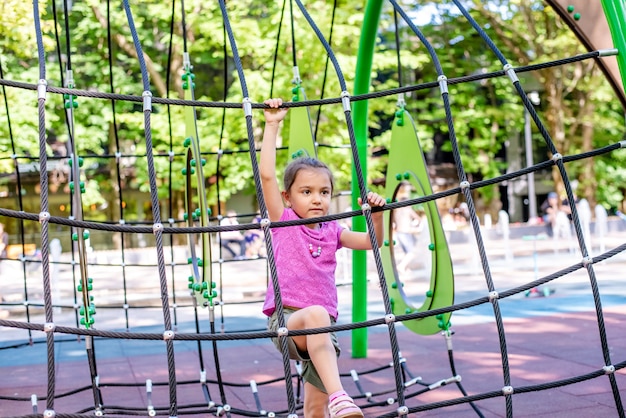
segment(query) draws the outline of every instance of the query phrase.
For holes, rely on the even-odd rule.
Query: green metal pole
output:
[[[619,52],[616,58],[617,60],[623,85],[626,87],[626,41],[624,31],[626,28],[626,8],[623,0],[602,0],[602,5],[609,27],[615,47]]]
[[[356,95],[369,92],[371,80],[371,72],[379,19],[382,7],[382,0],[368,0],[366,5],[357,58],[354,93]],[[352,322],[366,321],[367,317],[367,261],[365,251],[353,251],[353,309]],[[352,114],[359,158],[363,172],[363,177],[367,179],[367,146],[368,132],[367,127],[368,105],[367,101],[354,102]],[[367,328],[352,329],[352,358],[365,358],[367,354]],[[357,174],[353,164],[352,179],[352,206],[355,210],[359,208],[357,199],[359,195]],[[366,231],[366,225],[365,220],[362,216],[353,218],[353,229],[357,231]]]

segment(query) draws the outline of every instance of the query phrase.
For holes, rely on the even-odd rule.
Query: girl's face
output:
[[[315,168],[304,168],[298,171],[292,184],[289,190],[283,192],[283,197],[288,206],[290,206],[300,218],[312,218],[327,215],[329,210],[332,191],[332,185],[331,180],[326,170]]]

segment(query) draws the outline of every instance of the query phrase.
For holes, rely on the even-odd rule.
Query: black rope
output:
[[[139,103],[143,101],[142,97],[134,95],[117,94],[49,86],[48,93],[61,94],[73,94],[77,96]],[[361,101],[390,96],[415,91],[428,90],[439,87],[439,80],[424,83],[391,89],[350,96],[350,102]],[[516,74],[521,73],[537,71],[542,69],[565,65],[586,60],[604,57],[602,51],[592,51],[587,53],[581,54],[575,56],[547,62],[519,67],[511,68]],[[200,101],[152,97],[152,102],[158,104],[167,104],[179,106],[190,106],[212,108],[220,108],[241,109],[241,103],[233,102],[226,102]],[[447,85],[452,85],[500,77],[506,74],[504,70],[494,71],[494,72],[451,78],[447,80]],[[342,97],[336,97],[320,100],[306,100],[295,102],[285,102],[282,107],[307,107],[342,103]],[[37,90],[36,84],[7,80],[0,80],[0,85],[29,90]],[[266,105],[262,103],[251,103],[252,109],[263,109]]]
[[[248,140],[257,200],[259,205],[260,212],[265,219],[269,219],[268,212],[262,192],[260,173],[256,157],[255,146],[251,109],[249,101],[249,96],[245,76],[232,29],[224,0],[220,0],[219,2],[225,27],[227,32],[236,68],[239,78],[242,95],[244,99],[244,113],[246,120],[246,127],[248,135]],[[268,262],[270,267],[272,284],[275,295],[276,308],[279,316],[279,327],[284,328],[285,324],[282,300],[280,293],[269,224],[265,224],[263,229],[266,243]],[[288,353],[287,338],[280,338],[285,380],[287,382],[288,378],[291,374],[291,366]],[[292,384],[285,383],[289,413],[294,415],[296,408]]]
[[[395,11],[399,13],[412,31],[418,36],[426,48],[436,69],[441,85],[440,87],[452,151],[462,192],[469,209],[471,222],[482,265],[484,276],[489,292],[493,292],[495,288],[488,261],[480,227],[480,222],[476,214],[473,198],[462,160],[455,130],[447,85],[447,78],[444,73],[436,52],[427,39],[406,14],[398,5],[395,0],[390,0],[394,7]],[[505,331],[498,300],[494,299],[492,304],[496,325],[498,331],[503,373],[504,386],[510,386],[510,371]],[[511,396],[505,396],[507,416],[512,417],[512,403]]]
[[[49,410],[53,410],[53,405],[54,396],[50,396],[51,387],[54,387],[54,379],[50,380],[50,365],[54,360],[50,361],[50,353],[54,354],[54,333],[65,333],[89,337],[88,343],[96,336],[104,336],[113,338],[166,340],[168,351],[168,364],[170,375],[170,381],[162,384],[170,386],[170,400],[169,415],[171,416],[177,412],[183,414],[191,411],[182,411],[183,407],[176,404],[175,393],[172,397],[172,389],[177,383],[174,378],[172,382],[172,373],[175,369],[173,361],[173,340],[210,340],[214,342],[222,339],[223,335],[215,335],[213,328],[210,334],[185,334],[167,333],[172,328],[166,311],[170,304],[167,298],[167,283],[164,277],[164,263],[161,238],[163,233],[188,233],[233,230],[245,230],[260,227],[256,225],[243,225],[235,227],[167,228],[160,228],[160,217],[158,205],[158,201],[155,209],[156,184],[153,184],[155,176],[150,172],[151,192],[153,200],[153,207],[154,223],[152,228],[136,227],[130,227],[122,225],[110,225],[102,223],[89,223],[81,219],[75,220],[66,220],[47,216],[47,178],[46,169],[41,169],[41,179],[42,191],[41,202],[43,218],[42,225],[42,262],[44,281],[44,291],[47,291],[43,301],[46,315],[46,324],[31,324],[29,319],[27,323],[23,323],[15,321],[0,321],[0,326],[6,326],[25,329],[29,330],[29,336],[31,330],[43,331],[47,329],[52,332],[46,332],[46,341],[48,345],[48,355],[49,359],[48,366],[48,394],[46,398]],[[81,329],[58,326],[51,331],[47,327],[52,323],[52,304],[50,298],[49,282],[46,286],[46,280],[49,280],[49,263],[48,256],[49,252],[47,244],[49,223],[67,224],[77,228],[83,228],[93,224],[99,226],[99,229],[124,232],[139,232],[145,228],[145,232],[154,232],[156,236],[158,255],[158,261],[161,283],[161,296],[165,295],[162,301],[162,307],[164,311],[164,321],[167,335],[157,334],[116,333],[89,329],[81,330]],[[583,256],[584,261],[540,279],[522,286],[499,293],[497,298],[487,297],[478,298],[472,301],[430,311],[397,316],[392,323],[388,325],[393,348],[395,334],[393,322],[417,319],[470,307],[486,303],[492,303],[494,307],[494,314],[497,320],[501,317],[498,300],[532,288],[583,268],[587,270],[590,280],[596,306],[597,320],[602,344],[604,359],[607,367],[611,365],[608,348],[606,346],[606,337],[600,295],[597,285],[593,264],[609,258],[626,250],[626,244],[612,250],[594,258],[589,257],[586,251],[586,245],[583,238],[581,226],[574,205],[572,205],[574,216],[574,223]],[[598,377],[607,374],[611,382],[618,411],[623,415],[623,410],[620,399],[614,374],[603,369],[588,374],[545,384],[514,388],[514,393],[524,393],[537,390],[542,390],[569,384],[577,383],[584,380]],[[512,178],[545,167],[556,165],[560,172],[565,184],[568,196],[571,200],[573,195],[564,165],[565,162],[590,156],[620,148],[619,143],[601,150],[597,150],[593,152],[578,155],[560,159],[552,160],[520,170],[509,177],[510,175],[499,177],[500,181],[505,178]],[[512,406],[511,395],[500,390],[472,396],[465,396],[461,399],[441,402],[434,404],[430,404],[410,409],[410,412],[415,412],[464,403],[504,395],[507,403],[507,414],[512,417]],[[314,330],[301,330],[289,332],[289,336],[304,335],[316,333],[345,330],[369,326],[383,325],[387,323],[386,318],[379,318],[375,320]],[[427,197],[412,200],[412,202],[433,200],[437,198],[461,192],[471,200],[470,190],[497,182],[496,178],[465,185],[461,188],[458,188]],[[227,29],[240,78],[244,98],[248,98],[243,71],[237,52],[233,34],[229,24],[223,0],[219,3],[222,9],[225,25]],[[45,154],[45,111],[44,107],[45,97],[40,90],[39,105],[40,129],[40,162],[45,168],[48,158]],[[273,223],[264,227],[264,233],[269,237],[268,244],[268,257],[274,283],[276,283],[271,242],[270,228],[299,224],[297,222]],[[36,1],[34,5],[35,23],[37,29],[40,63],[40,79],[45,81],[45,66],[43,58],[43,48],[39,41],[41,36],[38,17],[38,6]],[[246,119],[250,146],[249,151],[252,157],[255,153],[252,132],[251,114],[247,110],[254,108],[259,108],[264,105],[255,105],[248,102],[244,107],[246,111]],[[27,220],[40,221],[41,215],[22,213],[15,211],[1,210],[0,214],[6,214],[22,221]],[[275,333],[263,332],[232,334],[227,336],[237,339],[276,337]],[[296,0],[308,21],[329,53],[329,59],[333,58],[329,43],[325,43],[323,37],[298,0]],[[151,150],[150,112],[152,111],[144,106],[146,137],[147,149]],[[125,2],[125,8],[128,16],[140,62],[143,57],[127,2]],[[472,223],[477,238],[477,243],[482,259],[484,247],[475,220],[475,208],[470,204],[470,210],[472,214]],[[260,195],[260,181],[255,158],[252,158],[253,170],[257,195]],[[447,116],[448,125],[453,127],[451,114],[449,112],[448,92],[442,94]],[[492,290],[490,273],[486,257],[483,257],[483,267],[490,292]],[[344,106],[351,143],[354,144],[353,131],[350,122],[350,113],[348,107]],[[460,174],[459,178],[465,180],[460,154],[457,147],[455,157],[458,161],[457,168]],[[145,63],[141,63],[142,67],[142,76],[144,83],[144,91],[149,93],[149,82],[146,77]],[[529,106],[528,100],[518,82],[513,82],[525,105]],[[345,83],[342,84],[343,77],[337,62],[333,60],[334,65],[343,90],[345,91]],[[154,156],[148,151],[147,159],[149,169],[154,169]],[[402,202],[402,204],[389,204],[384,210],[390,210],[394,208],[416,203]],[[348,214],[343,214],[338,218],[331,216],[325,218],[336,219],[358,215],[360,211],[354,211]],[[503,331],[500,333],[501,349],[506,357],[506,348]],[[405,394],[397,388],[398,396],[398,404],[404,405]],[[262,196],[260,196],[259,203],[262,215],[267,213]],[[121,407],[113,406],[107,406],[109,414],[116,414]],[[362,176],[359,180],[359,188],[362,194],[366,191]],[[327,101],[311,101],[309,105],[317,104],[319,105],[332,103]],[[532,117],[541,130],[542,123],[536,114]],[[246,415],[250,412],[236,409],[231,410],[246,416],[257,416],[255,415]],[[366,210],[366,219],[371,228],[371,212]],[[290,404],[289,409],[290,414],[296,409],[292,404],[293,395],[289,399]],[[433,88],[440,84],[438,82],[431,85],[425,84],[419,88]],[[508,365],[503,364],[503,371],[507,382]],[[495,73],[491,76],[512,75],[504,71]],[[498,54],[497,49],[486,37],[489,46]],[[625,367],[624,362],[615,366],[616,371]],[[377,265],[379,267],[379,255],[375,250],[374,254]],[[55,414],[59,416],[85,416],[76,414]],[[71,94],[75,94],[74,89],[55,89],[59,91],[68,90]],[[459,82],[460,78],[454,81],[446,80],[447,85]],[[229,105],[221,102],[221,108],[226,109]],[[546,132],[545,138],[548,143],[552,142]],[[396,383],[402,380],[402,376],[398,377],[396,372]],[[356,97],[348,97],[347,102],[354,101]],[[227,383],[218,381],[221,389]],[[43,88],[43,92],[52,91],[52,88]],[[3,87],[10,84],[1,79]],[[341,102],[342,98],[332,100],[336,103]],[[386,90],[385,95],[396,94]],[[166,408],[159,408],[159,412],[165,412]],[[187,102],[195,104],[200,103],[192,100]],[[109,99],[113,101],[117,99],[111,95]],[[364,94],[357,99],[364,100]],[[379,268],[379,277],[385,277],[381,273]],[[394,365],[399,364],[394,357]],[[179,104],[172,101],[166,104]],[[397,4],[392,0],[396,9],[398,8]],[[386,305],[388,297],[384,294]],[[406,398],[413,396],[413,394],[407,394]],[[423,389],[414,393],[423,393]],[[183,408],[191,408],[196,406],[186,406]],[[358,164],[358,157],[354,162]],[[472,21],[468,14],[467,19]],[[67,17],[64,23],[68,24]],[[521,71],[517,69],[513,73]],[[282,302],[279,306],[282,310]],[[95,359],[95,355],[89,359]],[[453,371],[455,366],[451,364]],[[353,152],[356,147],[352,146]],[[281,294],[277,293],[278,299]],[[306,219],[307,223],[312,221]],[[54,388],[51,394],[54,395]],[[399,91],[404,89],[394,89]],[[292,377],[290,373],[288,378]],[[460,5],[460,9],[464,11]]]
[[[330,61],[329,55],[326,55],[323,79],[322,78],[321,92],[320,99],[324,99],[325,95],[325,91],[328,73],[328,69]],[[334,0],[333,5],[333,9],[331,17],[331,23],[328,40],[328,44],[332,46],[332,39],[335,22],[336,11],[337,7],[337,0]],[[317,137],[318,129],[322,112],[322,107],[320,104],[318,107],[313,135],[313,138],[318,147],[321,145],[316,142],[318,141]]]
[[[151,114],[152,106],[149,76],[143,53],[128,0],[123,0],[124,7],[140,65],[144,92],[144,123],[148,171],[153,217],[155,224],[161,226],[154,229],[160,285],[164,325],[167,332],[173,332],[169,304],[169,298],[163,248],[163,237],[156,174],[154,163],[151,124]],[[166,338],[166,347],[168,363],[169,387],[169,408],[170,416],[177,416],[176,375],[173,340]]]

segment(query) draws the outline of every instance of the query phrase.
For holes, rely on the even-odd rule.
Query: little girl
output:
[[[332,221],[272,229],[272,241],[278,278],[287,326],[289,330],[329,327],[336,322],[338,302],[335,283],[336,251],[342,247],[360,250],[372,249],[369,233],[351,231],[341,227],[338,222]],[[328,214],[333,190],[333,176],[328,167],[317,159],[309,157],[295,159],[287,166],[284,176],[284,190],[280,192],[276,176],[276,142],[280,123],[285,117],[287,109],[281,107],[282,99],[269,99],[264,102],[268,107],[264,112],[266,121],[260,159],[260,171],[263,194],[271,222],[321,217]],[[301,361],[304,384],[304,416],[308,418],[325,417],[328,408],[331,418],[363,417],[363,413],[343,389],[340,379],[337,361],[340,351],[335,333],[323,333],[289,338],[290,358]],[[278,328],[278,324],[273,287],[269,285],[262,311],[269,316],[269,329],[274,331]],[[372,213],[378,247],[382,245],[383,231],[382,212]],[[385,205],[385,199],[371,191],[366,198],[372,207]],[[274,338],[274,342],[280,350],[279,338]]]

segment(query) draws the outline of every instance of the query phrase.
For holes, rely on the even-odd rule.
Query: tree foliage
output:
[[[232,46],[226,36],[218,2],[186,1],[184,17],[179,2],[146,1],[130,3],[154,96],[183,98],[183,56],[188,53],[195,76],[195,98],[204,101],[242,102],[243,94]],[[234,34],[250,99],[258,103],[270,96],[291,97],[293,67],[296,63],[308,98],[337,97],[342,93],[334,69],[326,60],[326,52],[299,10],[293,10],[293,38],[289,3],[239,0],[227,2],[228,19]],[[63,86],[70,78],[65,66],[71,61],[74,88],[140,96],[143,91],[139,62],[125,12],[119,5],[97,0],[74,1],[71,10],[54,9],[50,2],[40,2],[47,79],[50,86]],[[100,205],[120,190],[148,190],[145,131],[141,103],[79,98],[73,121],[78,152],[88,160],[84,171],[90,185],[86,205]],[[541,70],[534,76],[542,87],[542,113],[558,147],[565,154],[587,150],[616,140],[622,129],[621,107],[593,63],[584,62]],[[462,162],[474,181],[495,176],[507,169],[499,154],[504,144],[523,129],[523,108],[508,78],[503,77],[449,86]],[[538,0],[480,1],[464,2],[515,67],[579,54],[583,48],[556,15]],[[207,197],[213,206],[222,203],[235,193],[255,194],[245,117],[240,109],[196,108],[197,124],[202,151],[206,154]],[[448,2],[436,0],[420,6],[400,1],[405,10],[438,8],[430,22],[419,26],[436,51],[448,79],[501,70],[502,66],[464,17]],[[396,30],[392,7],[384,6],[372,77],[373,91],[437,80],[432,59],[416,35],[402,22]],[[185,124],[183,107],[154,104],[151,119],[152,139],[161,201],[172,201],[173,213],[164,215],[178,217],[182,209]],[[0,5],[0,61],[6,79],[36,83],[40,76],[31,4],[10,0]],[[331,1],[318,0],[306,2],[307,10],[321,31],[330,42],[350,89],[353,85],[356,59],[365,1],[339,0],[335,11]],[[9,111],[0,110],[0,117],[12,123],[0,123],[0,171],[10,174],[15,169],[10,155],[38,156],[39,142],[36,93],[8,87],[1,92]],[[335,169],[339,189],[350,188],[350,155],[343,147],[349,143],[341,104],[309,109],[318,142],[329,146],[320,148],[320,156]],[[591,197],[615,206],[622,202],[624,191],[616,180],[625,177],[619,155],[611,155],[572,165],[572,172]],[[422,145],[432,163],[436,138],[449,136],[439,89],[416,91],[406,95],[407,107],[416,119]],[[62,96],[49,94],[46,101],[47,151],[67,163],[69,132]],[[385,97],[369,101],[372,150],[386,149],[389,143],[389,126],[395,112],[397,97]],[[385,176],[386,159],[384,155],[370,160],[370,179]],[[497,187],[478,191],[486,203],[498,201]],[[254,142],[261,138],[262,114],[254,110]],[[278,165],[283,167],[289,157],[284,151],[278,157]],[[288,145],[288,119],[283,132],[283,146]],[[399,55],[395,47],[396,32],[401,46]]]

